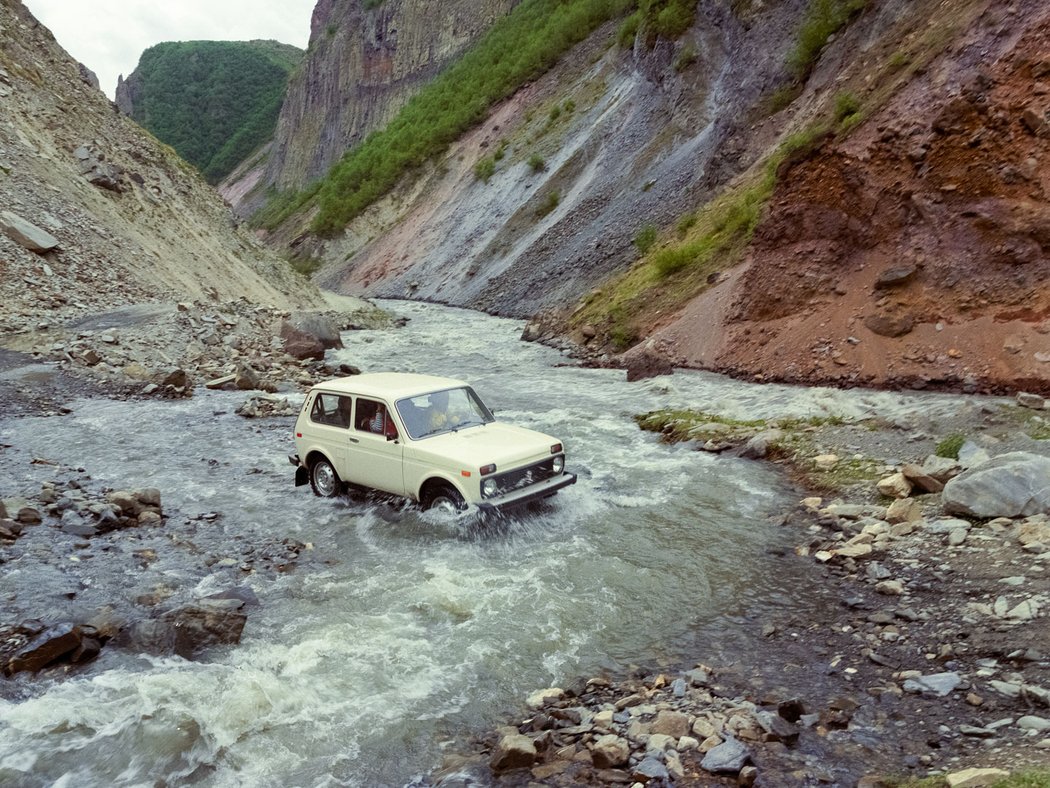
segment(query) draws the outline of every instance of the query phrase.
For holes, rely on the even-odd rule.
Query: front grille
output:
[[[495,475],[498,486],[497,495],[502,495],[551,478],[554,474],[553,469],[553,456],[535,464],[504,473]]]

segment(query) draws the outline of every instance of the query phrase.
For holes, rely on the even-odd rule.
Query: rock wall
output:
[[[5,123],[0,124],[0,206],[55,240],[48,250],[32,251],[13,230],[0,233],[0,331],[32,326],[44,315],[52,322],[122,304],[160,299],[213,301],[242,298],[281,307],[320,304],[320,293],[279,258],[238,228],[220,198],[183,161],[124,116],[83,76],[80,67],[18,0],[0,0],[0,103]]]
[[[346,150],[391,119],[412,94],[519,1],[515,0],[388,0],[366,11],[364,0],[318,0],[312,16],[310,43],[303,69],[293,76],[277,126],[274,145],[263,181],[281,188],[298,188],[323,175]]]

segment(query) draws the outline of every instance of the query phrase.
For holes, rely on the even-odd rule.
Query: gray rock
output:
[[[941,457],[936,455],[928,455],[924,461],[921,467],[922,472],[930,477],[943,484],[958,474],[963,469],[957,459]]]
[[[248,364],[241,364],[237,367],[233,382],[237,389],[244,390],[253,390],[259,388],[259,376]]]
[[[914,679],[905,680],[903,687],[905,691],[924,694],[931,694],[941,697],[947,696],[962,683],[962,677],[956,672],[946,672],[937,674],[930,674]]]
[[[875,289],[884,289],[896,287],[905,284],[913,279],[917,271],[917,267],[913,264],[904,264],[906,265],[895,266],[882,271],[876,280],[875,285]]]
[[[667,767],[660,761],[653,757],[646,757],[631,770],[631,778],[637,781],[645,783],[655,779],[661,779],[665,780],[669,778],[669,773]]]
[[[1010,698],[1016,698],[1020,697],[1022,690],[1022,685],[1018,683],[1000,681],[998,680],[990,680],[989,685],[996,691]]]
[[[1026,730],[1034,730],[1040,732],[1050,730],[1050,719],[1045,718],[1032,715],[1026,715],[1017,720],[1016,727]]]
[[[191,605],[168,612],[158,618],[138,622],[127,631],[125,644],[147,653],[162,655],[173,653],[192,660],[209,647],[239,642],[247,616],[238,610],[218,608],[213,605],[201,606]]]
[[[701,763],[701,768],[715,774],[737,774],[750,761],[751,757],[748,748],[741,742],[731,737],[727,737],[725,741],[707,752]]]
[[[656,734],[664,734],[676,739],[689,733],[689,715],[675,711],[665,710],[659,712],[651,727],[651,733]]]
[[[57,238],[18,215],[8,211],[0,211],[0,230],[10,238],[28,250],[37,253],[44,253],[57,247],[59,243]]]
[[[1019,406],[1034,409],[1041,410],[1046,409],[1046,400],[1040,395],[1024,392],[1018,392],[1016,396],[1016,400]]]
[[[26,525],[34,525],[42,522],[42,517],[40,512],[37,508],[30,506],[23,506],[16,512],[15,520],[20,523]]]
[[[740,452],[740,456],[749,459],[761,459],[766,457],[772,444],[783,437],[782,431],[777,429],[771,429],[758,434],[749,439]]]
[[[984,449],[971,441],[965,441],[959,450],[959,461],[963,468],[967,469],[974,468],[987,462],[990,458],[988,452]]]
[[[946,512],[983,518],[1028,516],[1040,513],[1050,513],[1050,458],[1026,452],[1013,452],[996,457],[977,467],[964,472],[947,483],[942,494],[943,505]]]
[[[290,315],[289,322],[299,331],[314,338],[325,348],[343,348],[339,326],[327,315],[317,312],[297,312]]]

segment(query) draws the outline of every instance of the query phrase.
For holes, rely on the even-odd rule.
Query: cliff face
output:
[[[364,0],[319,0],[312,15],[310,45],[304,66],[292,79],[278,121],[274,144],[262,182],[283,188],[299,188],[324,174],[343,152],[389,121],[412,94],[502,16],[508,13],[519,0],[386,0],[377,6]]]
[[[319,302],[317,289],[290,270],[286,263],[236,228],[220,198],[180,159],[122,114],[83,76],[79,66],[17,0],[0,0],[0,102],[5,118],[0,127],[0,205],[4,210],[5,233],[0,233],[0,331],[31,325],[42,316],[54,321],[128,303],[153,300],[226,300],[244,297],[260,303],[289,307]],[[27,250],[7,212],[47,232],[56,246],[46,253]]]

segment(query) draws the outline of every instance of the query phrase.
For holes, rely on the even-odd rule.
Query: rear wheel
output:
[[[321,497],[329,498],[337,496],[342,491],[342,483],[330,462],[326,459],[321,458],[312,463],[310,476],[311,486],[315,494]]]
[[[425,509],[438,511],[450,515],[456,515],[466,509],[466,504],[461,494],[454,488],[448,485],[443,485],[433,489],[425,502]]]

